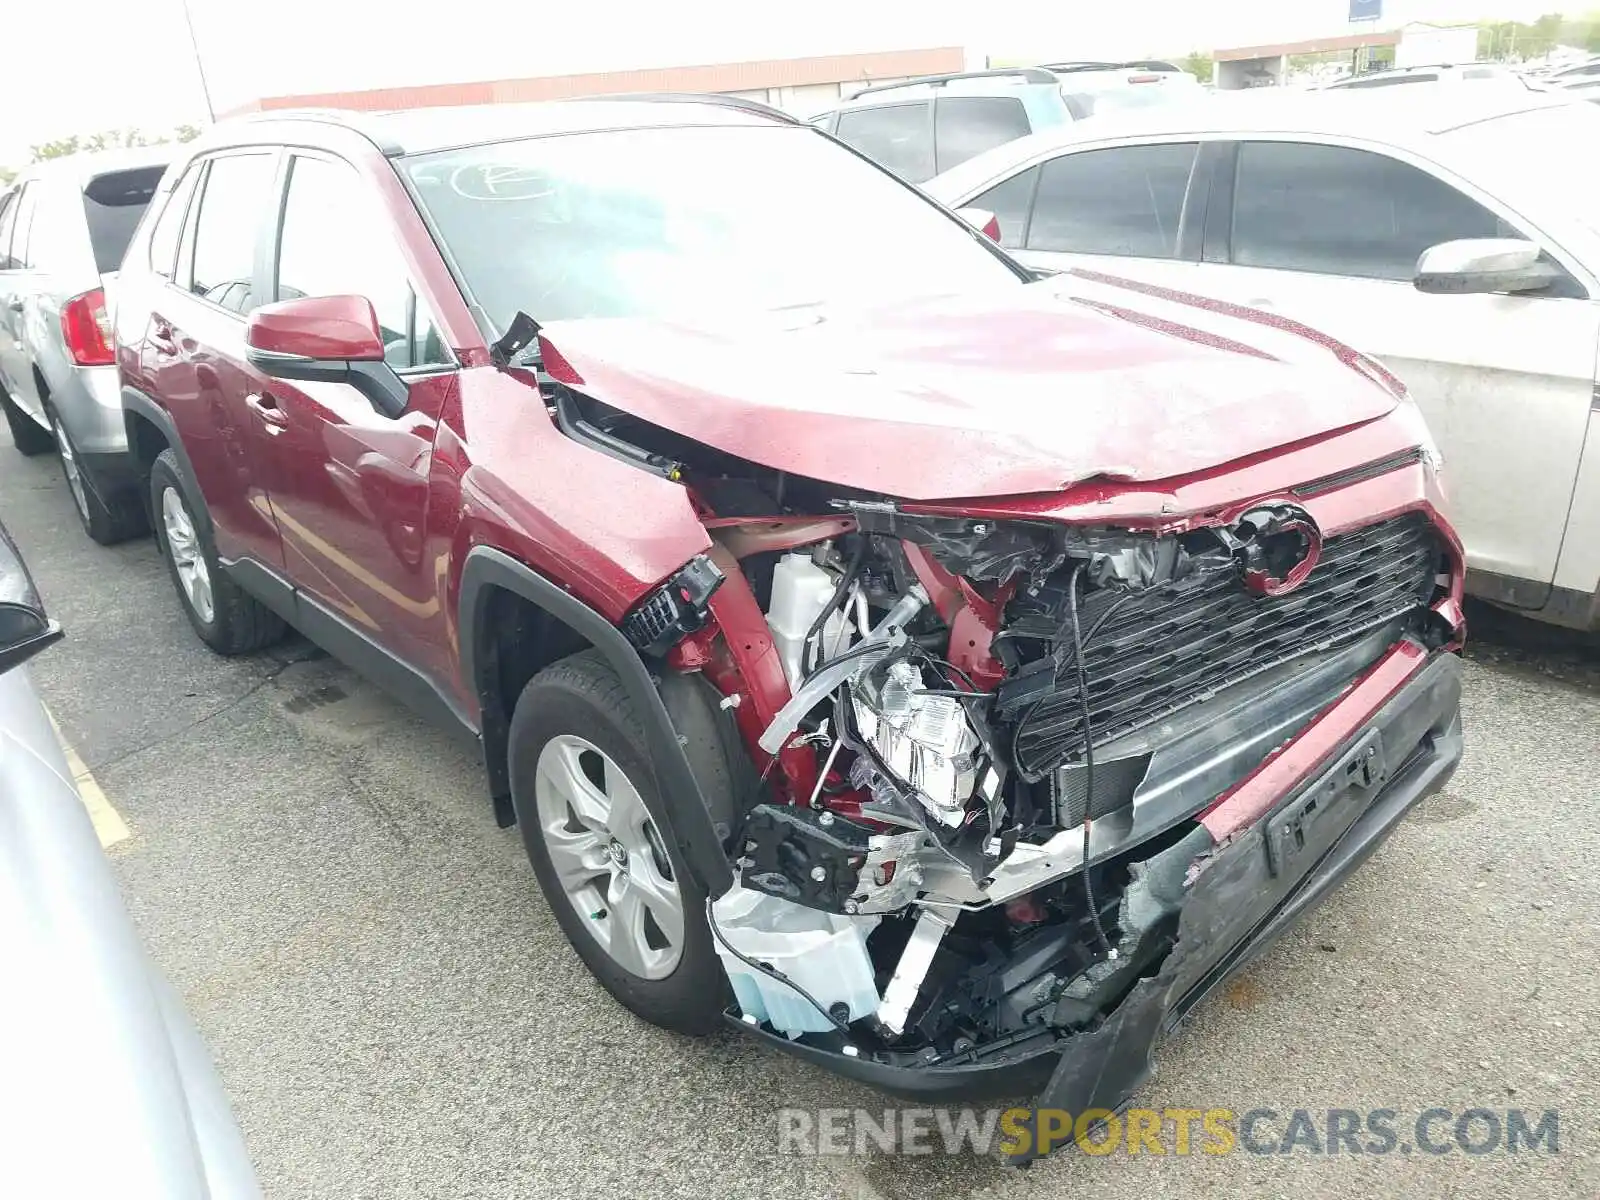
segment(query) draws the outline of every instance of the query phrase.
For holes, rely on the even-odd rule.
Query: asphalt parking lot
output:
[[[516,833],[496,829],[472,754],[303,642],[240,661],[215,658],[189,631],[151,541],[101,550],[79,532],[54,459],[25,460],[0,443],[0,511],[69,637],[32,668],[60,727],[132,831],[110,854],[151,953],[180,989],[216,1057],[269,1197],[851,1197],[916,1200],[986,1196],[1595,1196],[1600,1189],[1600,989],[1596,985],[1600,656],[1594,641],[1547,635],[1512,620],[1484,619],[1467,668],[1468,758],[1447,792],[1430,800],[1352,881],[1222,994],[1205,1001],[1184,1033],[1165,1047],[1139,1105],[1207,1109],[1559,1109],[1559,1153],[1112,1155],[1061,1154],[1023,1173],[977,1157],[801,1156],[778,1152],[779,1107],[885,1106],[883,1098],[728,1035],[698,1043],[645,1027],[609,999],[569,952],[528,871]]]

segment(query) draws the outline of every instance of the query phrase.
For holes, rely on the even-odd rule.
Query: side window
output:
[[[921,183],[936,174],[929,118],[929,101],[845,111],[839,114],[836,136],[903,179],[912,183]]]
[[[1000,224],[1002,246],[1014,249],[1023,247],[1027,236],[1029,217],[1041,168],[1033,167],[1000,183],[968,202],[967,206],[994,212]]]
[[[252,291],[257,240],[272,192],[274,157],[270,152],[219,156],[210,162],[195,221],[189,287],[193,293],[243,316],[264,301]]]
[[[201,172],[201,164],[193,164],[183,175],[168,196],[152,230],[149,243],[149,260],[152,270],[169,280],[174,278],[175,264],[180,235],[195,186]]]
[[[9,253],[18,206],[19,194],[13,191],[0,199],[0,270],[11,269]]]
[[[1250,142],[1239,146],[1232,230],[1232,262],[1241,265],[1391,280],[1412,280],[1420,253],[1434,244],[1456,239],[1507,236],[1513,233],[1496,216],[1449,185],[1417,168],[1377,153],[1347,147],[1289,142]]]
[[[1015,97],[993,97],[972,96],[940,98],[935,107],[935,147],[937,171],[943,172],[987,150],[1027,135],[1030,131],[1029,122],[1021,100]]]
[[[1156,258],[1175,257],[1185,198],[1198,147],[1194,142],[1116,147],[1060,156],[1043,165],[1026,240],[1027,249]]]
[[[348,294],[364,296],[373,303],[385,344],[387,362],[396,369],[449,364],[434,323],[419,303],[410,284],[406,266],[383,217],[358,173],[346,164],[308,156],[297,156],[292,164],[283,214],[276,274],[277,299]]]
[[[7,264],[11,269],[27,269],[33,266],[31,247],[31,236],[35,210],[41,185],[37,180],[25,185],[15,206],[17,211],[11,243],[10,255]]]

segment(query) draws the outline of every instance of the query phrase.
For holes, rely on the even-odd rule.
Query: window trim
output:
[[[1251,270],[1269,270],[1322,278],[1355,279],[1367,282],[1411,286],[1410,282],[1284,267],[1258,266],[1234,262],[1232,238],[1235,217],[1234,204],[1240,149],[1245,142],[1277,142],[1302,145],[1319,145],[1372,153],[1412,167],[1459,192],[1502,221],[1521,231],[1526,239],[1534,242],[1564,271],[1582,293],[1583,297],[1523,295],[1517,298],[1533,300],[1594,299],[1600,294],[1595,278],[1581,263],[1537,224],[1445,166],[1405,147],[1361,138],[1319,133],[1265,133],[1253,132],[1222,135],[1234,145],[1228,188],[1228,205],[1225,221],[1228,236],[1226,260],[1220,264]]]
[[[249,314],[225,307],[193,290],[193,265],[199,222],[203,215],[205,195],[209,188],[211,171],[214,164],[222,159],[253,156],[269,158],[273,180],[281,169],[282,147],[263,144],[228,148],[199,157],[194,161],[204,165],[204,176],[197,181],[180,231],[177,255],[174,264],[174,277],[166,282],[191,298],[242,323],[247,322]],[[254,289],[260,284],[262,239],[263,227],[257,227],[252,255],[252,275],[249,286]],[[180,284],[177,278],[179,266],[186,258],[188,266],[188,279]]]
[[[387,214],[374,193],[370,179],[353,163],[343,155],[318,147],[284,146],[275,182],[276,198],[265,251],[268,303],[277,302],[280,281],[278,274],[283,229],[289,192],[292,183],[294,159],[301,157],[312,158],[343,167],[352,173],[370,211],[377,217],[381,217],[408,289],[407,312],[408,319],[407,342],[412,354],[416,354],[416,313],[419,305],[427,312],[447,361],[443,363],[422,364],[393,369],[402,380],[457,371],[461,364],[453,348],[447,344],[442,328],[431,304],[421,304],[425,300],[405,259],[403,248],[391,229]]]

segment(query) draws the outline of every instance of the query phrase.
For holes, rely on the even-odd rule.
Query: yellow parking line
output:
[[[102,847],[108,848],[131,837],[130,829],[112,805],[88,768],[64,736],[51,713],[50,719],[83,803],[88,811]]]

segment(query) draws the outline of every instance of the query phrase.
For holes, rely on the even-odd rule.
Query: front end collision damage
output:
[[[902,1094],[951,1100],[1039,1092],[1051,1106],[1117,1108],[1148,1073],[1152,1050],[1192,1003],[1354,867],[1411,804],[1443,783],[1459,754],[1453,649],[1460,641],[1460,545],[1436,511],[1436,484],[1426,462],[1396,453],[1402,423],[1383,420],[1337,435],[1348,444],[1310,472],[1311,446],[1155,490],[1139,483],[1089,483],[1049,498],[912,505],[760,467],[596,406],[586,416],[616,437],[672,461],[712,545],[587,638],[628,663],[629,690],[645,689],[674,836],[715,901],[708,912],[737,1001],[729,1019],[781,1049]],[[746,747],[737,812],[711,814],[661,694],[694,676]]]

